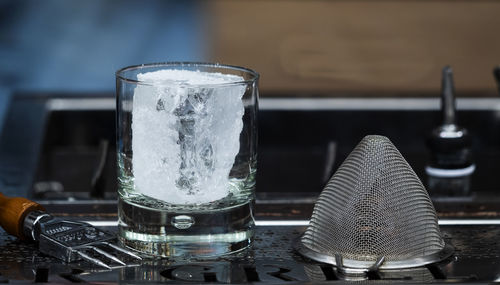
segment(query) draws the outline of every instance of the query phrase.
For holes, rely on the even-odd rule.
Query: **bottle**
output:
[[[427,181],[427,189],[431,197],[458,197],[469,196],[471,193],[470,187],[471,177],[475,170],[475,165],[473,161],[471,146],[471,138],[467,129],[460,127],[456,124],[456,117],[455,94],[453,79],[453,72],[450,66],[445,66],[442,72],[441,109],[443,116],[443,123],[432,131],[427,141],[430,152],[430,159],[426,167]]]

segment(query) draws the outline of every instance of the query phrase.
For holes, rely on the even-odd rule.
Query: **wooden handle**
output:
[[[24,219],[28,213],[38,210],[44,210],[44,208],[39,204],[25,198],[19,197],[12,197],[14,198],[7,197],[0,193],[0,225],[6,232],[24,240],[23,225]]]

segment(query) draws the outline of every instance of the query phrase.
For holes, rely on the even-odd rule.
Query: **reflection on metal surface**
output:
[[[439,98],[261,98],[259,104],[259,109],[264,110],[358,110],[439,110],[440,104]],[[59,98],[55,99],[50,99],[47,104],[47,108],[51,111],[114,110],[116,102],[114,98]],[[500,111],[500,99],[496,98],[457,98],[457,108],[460,110],[495,110]]]
[[[101,283],[119,283],[136,284],[144,281],[153,282],[175,282],[176,278],[190,278],[185,273],[194,273],[205,282],[213,281],[238,283],[257,282],[274,284],[293,281],[302,282],[328,281],[346,278],[333,267],[313,262],[302,258],[293,251],[291,245],[302,233],[304,227],[278,227],[256,227],[256,234],[253,248],[236,254],[206,261],[159,259],[144,259],[139,267],[104,270],[84,262],[69,265],[50,257],[40,254],[35,245],[19,241],[0,231],[0,249],[4,254],[0,255],[0,272],[7,280],[28,280],[35,281],[36,269],[40,268],[38,278],[47,277],[49,282],[65,283],[62,281]],[[436,264],[434,268],[422,267],[414,270],[380,271],[378,275],[371,274],[367,279],[384,279],[389,282],[443,280],[457,282],[475,281],[480,282],[490,282],[498,278],[500,271],[498,264],[500,256],[500,245],[497,241],[500,234],[499,225],[489,226],[479,226],[457,227],[443,226],[442,233],[457,249],[455,257],[443,263]],[[191,267],[182,268],[186,265],[204,266],[195,268]],[[107,227],[108,231],[114,227]]]
[[[396,110],[439,110],[440,106],[440,98],[262,98],[259,103],[259,108],[263,110],[302,110],[306,111],[333,110],[383,110],[387,111]],[[459,98],[457,101],[457,109],[462,110],[495,110],[500,111],[500,99],[496,98]]]
[[[116,103],[114,98],[74,98],[70,99],[68,98],[62,99],[52,99],[48,100],[47,105],[48,110],[53,111],[74,111],[97,110],[115,110]]]

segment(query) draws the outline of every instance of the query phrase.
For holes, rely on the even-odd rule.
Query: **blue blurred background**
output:
[[[261,75],[259,86],[262,96],[314,96],[343,97],[358,94],[365,96],[435,96],[439,90],[441,69],[445,64],[454,67],[458,96],[499,96],[491,70],[500,63],[498,28],[500,24],[500,1],[479,0],[457,1],[439,0],[423,1],[390,0],[368,1],[363,0],[341,1],[311,0],[307,1],[201,0],[87,0],[83,1],[69,0],[0,0],[0,94],[26,92],[59,92],[69,96],[98,92],[112,93],[114,89],[114,72],[119,68],[137,64],[172,61],[205,61],[244,66],[258,71]]]
[[[114,72],[121,67],[142,63],[186,60],[191,61],[206,60],[206,39],[202,29],[207,20],[201,1],[165,1],[155,0],[146,2],[129,0],[87,0],[83,1],[49,0],[7,1],[0,1],[0,87],[6,95],[10,91],[91,91],[114,91]]]

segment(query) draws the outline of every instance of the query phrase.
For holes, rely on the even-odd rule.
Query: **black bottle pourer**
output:
[[[468,131],[464,128],[458,126],[456,122],[456,113],[455,92],[453,80],[453,72],[450,66],[443,67],[442,76],[441,105],[441,109],[443,117],[443,123],[432,131],[427,141],[430,152],[430,160],[426,169],[427,175],[431,178],[444,178],[444,185],[439,184],[439,188],[451,188],[462,187],[455,182],[453,187],[446,185],[446,179],[458,179],[461,177],[468,177],[474,172],[475,168],[473,161],[471,147],[471,138]],[[452,193],[456,191],[463,192],[464,189],[448,189],[440,192]],[[430,179],[428,187],[431,188],[436,181]]]

